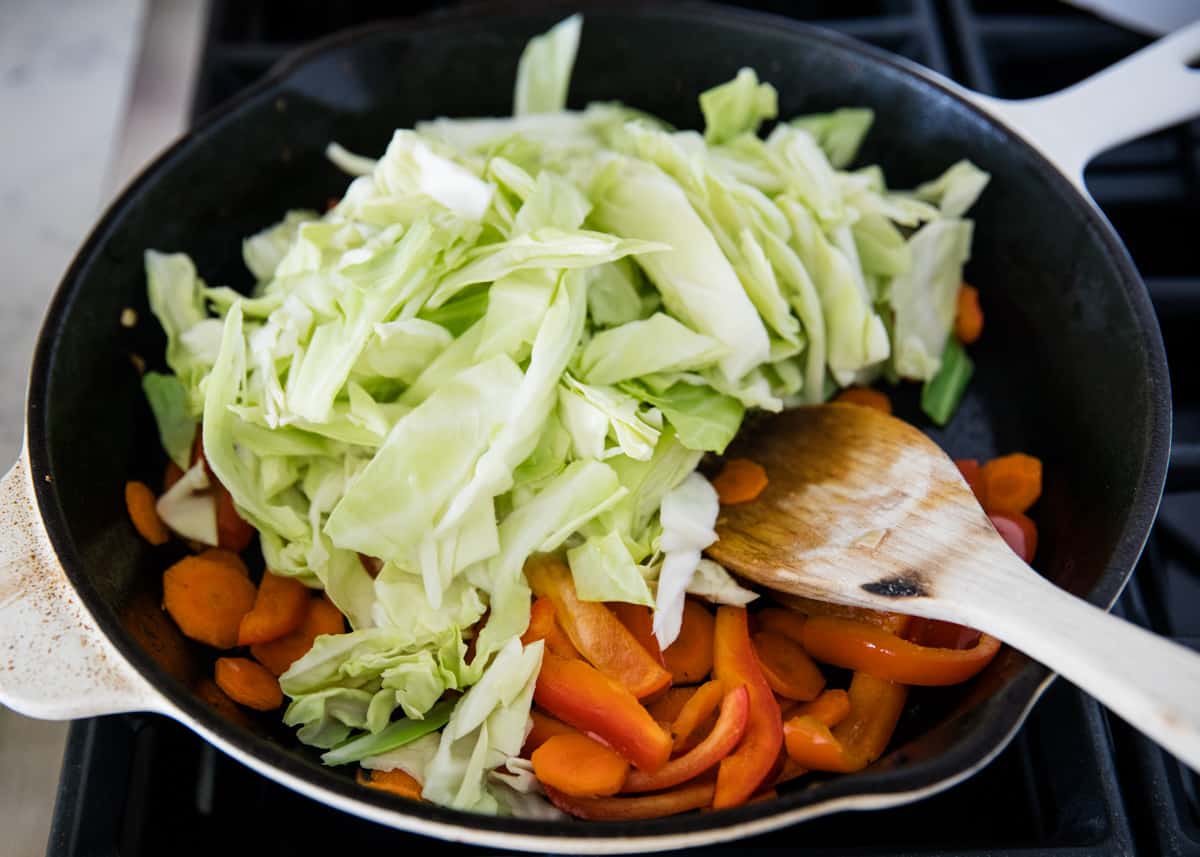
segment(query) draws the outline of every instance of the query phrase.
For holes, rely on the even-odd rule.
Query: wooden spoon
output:
[[[767,419],[752,428],[730,453],[746,455],[766,468],[770,482],[753,502],[723,507],[716,528],[720,538],[707,552],[730,570],[774,590],[855,606],[899,612],[966,625],[992,634],[1063,675],[1196,770],[1200,768],[1200,655],[1107,613],[1062,590],[1030,568],[1004,543],[951,459],[917,428],[875,410],[846,403],[796,409]]]

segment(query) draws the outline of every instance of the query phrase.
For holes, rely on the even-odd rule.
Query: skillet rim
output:
[[[868,771],[823,782],[815,799],[809,789],[783,794],[778,799],[712,813],[624,823],[544,822],[486,816],[424,804],[411,804],[356,785],[352,780],[307,761],[295,751],[228,723],[167,674],[132,640],[86,576],[55,495],[57,483],[40,478],[49,472],[48,412],[43,407],[65,312],[80,295],[80,283],[95,256],[102,251],[122,214],[163,174],[190,155],[190,149],[249,106],[285,93],[290,79],[308,64],[337,49],[397,32],[437,33],[479,26],[481,16],[540,19],[561,11],[559,6],[529,10],[507,4],[370,24],[338,32],[299,48],[281,60],[259,81],[201,117],[191,129],[138,174],[104,212],[76,254],[54,294],[39,334],[28,386],[26,436],[32,480],[41,518],[65,573],[98,626],[129,664],[175,708],[171,714],[231,754],[319,800],[358,813],[395,827],[482,845],[531,848],[565,846],[573,850],[606,851],[705,844],[772,830],[808,818],[852,808],[879,808],[911,802],[949,788],[982,768],[1007,746],[1055,675],[1029,660],[1002,689],[1007,717],[980,724],[945,752],[902,771]],[[690,20],[698,16],[729,30],[784,32],[799,43],[818,41],[876,68],[889,68],[913,79],[929,94],[948,95],[1001,135],[1006,148],[1023,148],[1043,181],[1059,189],[1115,266],[1141,334],[1149,371],[1150,433],[1141,478],[1115,549],[1086,600],[1107,610],[1120,595],[1144,547],[1161,500],[1169,456],[1172,420],[1168,369],[1160,330],[1146,288],[1127,251],[1104,214],[1031,144],[965,97],[957,86],[929,69],[841,33],[774,15],[695,2],[650,7],[583,5],[586,13],[641,19]]]

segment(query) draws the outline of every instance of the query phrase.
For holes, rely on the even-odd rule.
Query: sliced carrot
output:
[[[622,602],[606,602],[606,606],[615,614],[620,621],[633,636],[660,665],[665,666],[665,660],[658,642],[653,632],[653,616],[650,609],[643,605],[633,604]]]
[[[843,390],[835,397],[834,402],[846,403],[874,409],[890,415],[893,411],[889,397],[883,392],[868,387],[850,387]]]
[[[310,598],[305,619],[297,629],[286,635],[270,642],[253,645],[250,650],[254,657],[275,675],[282,675],[297,660],[309,651],[317,636],[343,633],[345,629],[343,616],[333,604],[324,598]]]
[[[252,609],[256,595],[255,586],[244,576],[227,565],[196,557],[185,557],[166,571],[163,576],[164,607],[184,634],[193,639],[221,649],[231,648],[237,644],[238,630],[242,617]]]
[[[532,727],[525,740],[522,750],[522,755],[526,757],[552,737],[564,734],[579,734],[576,729],[549,715],[535,709],[530,711]]]
[[[689,701],[699,688],[695,686],[673,686],[665,690],[651,700],[645,701],[645,706],[656,721],[665,724],[672,724]]]
[[[237,553],[221,548],[208,548],[197,554],[199,558],[227,565],[249,579],[249,570],[246,564]]]
[[[737,458],[726,461],[721,471],[712,483],[723,505],[730,505],[750,502],[757,498],[767,486],[768,478],[765,469],[756,462],[743,458]]]
[[[215,665],[215,682],[233,700],[250,708],[261,711],[270,711],[279,707],[283,701],[283,695],[276,678],[259,664],[246,658],[218,658]]]
[[[296,579],[273,574],[268,571],[263,575],[253,609],[243,617],[239,628],[238,645],[250,645],[270,642],[294,631],[302,624],[308,612],[309,590]]]
[[[615,751],[580,733],[554,735],[532,753],[531,759],[535,775],[540,782],[553,787],[573,797],[606,797],[617,793],[624,784],[629,771],[629,762]]]
[[[562,657],[581,657],[575,647],[557,622],[554,604],[551,598],[543,596],[535,599],[532,605],[529,625],[521,638],[522,645],[526,646],[538,640],[544,640],[547,649]]]
[[[696,689],[695,693],[690,696],[672,722],[671,730],[674,743],[674,751],[678,753],[689,749],[704,736],[699,734],[701,728],[718,709],[725,695],[722,683],[718,681],[710,681]]]
[[[759,630],[780,634],[792,640],[798,644],[802,644],[803,636],[803,629],[807,616],[799,611],[776,607],[761,609],[751,617]]]
[[[824,691],[814,700],[798,704],[783,718],[785,722],[793,717],[804,716],[811,716],[828,727],[832,728],[838,725],[850,712],[850,700],[847,691],[839,689],[829,689]]]
[[[195,694],[213,709],[223,718],[244,728],[253,728],[254,722],[241,707],[236,704],[213,680],[205,678],[198,681],[194,687]]]
[[[360,768],[356,778],[359,784],[393,794],[410,800],[421,801],[422,784],[402,769],[396,769],[388,771],[373,771]]]
[[[802,701],[814,700],[825,686],[824,675],[800,645],[788,637],[771,631],[763,631],[753,635],[753,646],[764,676],[774,692],[787,698]]]
[[[979,294],[977,289],[963,282],[960,288],[957,297],[955,321],[955,333],[959,341],[965,344],[972,344],[978,340],[982,332],[984,321],[984,316],[979,301]]]
[[[982,467],[981,475],[984,485],[986,512],[999,514],[1024,513],[1037,501],[1042,491],[1042,464],[1039,459],[1022,453],[1015,453],[991,460]]]
[[[676,639],[663,653],[664,662],[676,684],[692,684],[706,679],[711,671],[713,662],[714,616],[702,603],[689,598],[685,603],[680,633]]]
[[[152,545],[159,546],[166,543],[170,537],[170,532],[159,516],[156,509],[156,499],[151,489],[144,483],[137,481],[130,481],[125,484],[125,497],[128,513],[135,529],[143,539]]]
[[[977,459],[956,459],[954,463],[958,468],[980,504],[986,507],[982,469]]]

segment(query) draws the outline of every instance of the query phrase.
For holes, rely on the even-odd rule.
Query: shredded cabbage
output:
[[[187,255],[146,252],[148,303],[166,333],[165,372],[148,372],[142,383],[165,451],[187,474],[157,505],[174,531],[203,543],[218,541],[209,477],[190,455],[198,426],[208,467],[258,533],[268,567],[326,592],[352,625],[347,633],[321,637],[280,679],[290,701],[284,720],[329,763],[405,769],[423,783],[425,799],[460,809],[553,818],[520,753],[542,646],[521,647],[532,598],[521,569],[531,553],[558,550],[568,560],[580,598],[654,606],[654,632],[663,647],[675,640],[686,595],[742,605],[757,597],[701,553],[716,539],[717,495],[696,469],[703,454],[724,452],[750,410],[824,401],[839,387],[882,374],[930,382],[950,353],[955,298],[972,240],[966,212],[986,186],[988,175],[964,160],[909,193],[889,190],[877,166],[849,170],[872,123],[871,110],[850,108],[777,122],[778,93],[750,68],[699,96],[705,132],[681,131],[615,102],[565,110],[583,19],[574,15],[530,42],[519,61],[512,118],[438,118],[396,131],[378,159],[330,143],[326,155],[351,178],[342,199],[324,214],[296,210],[244,240],[241,255],[256,284],[250,294],[204,284]],[[968,375],[960,370],[936,412],[944,420]],[[369,576],[359,554],[380,568]]]

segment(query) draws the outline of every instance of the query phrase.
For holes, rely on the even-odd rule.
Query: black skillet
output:
[[[157,484],[164,464],[130,354],[155,362],[165,344],[147,309],[141,252],[147,247],[190,253],[209,282],[250,285],[240,261],[240,241],[292,208],[319,207],[347,183],[321,154],[331,139],[363,153],[381,152],[393,130],[433,116],[507,115],[518,54],[527,40],[562,14],[509,12],[377,25],[334,36],[297,53],[262,82],[217,110],[146,170],[105,213],[59,286],[40,336],[29,387],[26,453],[0,484],[0,701],[38,717],[63,718],[131,710],[166,713],[265,775],[319,800],[397,828],[494,847],[581,852],[660,850],[738,838],[835,811],[897,805],[946,789],[983,767],[1008,743],[1051,678],[1045,668],[1008,649],[969,686],[920,695],[901,728],[897,749],[865,773],[801,783],[773,800],[724,811],[633,823],[536,822],[478,816],[393,798],[357,786],[344,771],[325,768],[274,721],[214,712],[197,694],[208,657],[180,637],[158,608],[160,572],[173,557],[138,540],[123,510],[122,485],[133,476]],[[872,107],[877,118],[859,161],[880,164],[894,187],[910,187],[966,156],[993,175],[973,214],[977,225],[968,277],[982,292],[988,331],[973,352],[979,370],[953,424],[932,435],[954,455],[979,457],[1025,449],[1046,462],[1045,494],[1035,511],[1043,538],[1038,565],[1054,581],[1100,606],[1111,606],[1131,573],[1157,509],[1169,450],[1171,414],[1163,346],[1146,291],[1125,249],[1081,187],[1082,166],[1097,150],[1200,112],[1200,88],[1184,64],[1200,47],[1195,28],[1142,53],[1108,78],[1041,104],[988,102],[917,66],[839,35],[772,17],[692,5],[649,9],[596,7],[587,16],[569,103],[619,99],[687,128],[700,125],[696,94],[750,65],[779,88],[782,117],[854,104]],[[900,395],[901,413],[926,428],[910,392]],[[127,306],[142,320],[130,330],[118,323]],[[1014,127],[1040,134],[1040,150]],[[1105,106],[1103,122],[1092,108],[1098,93]]]

